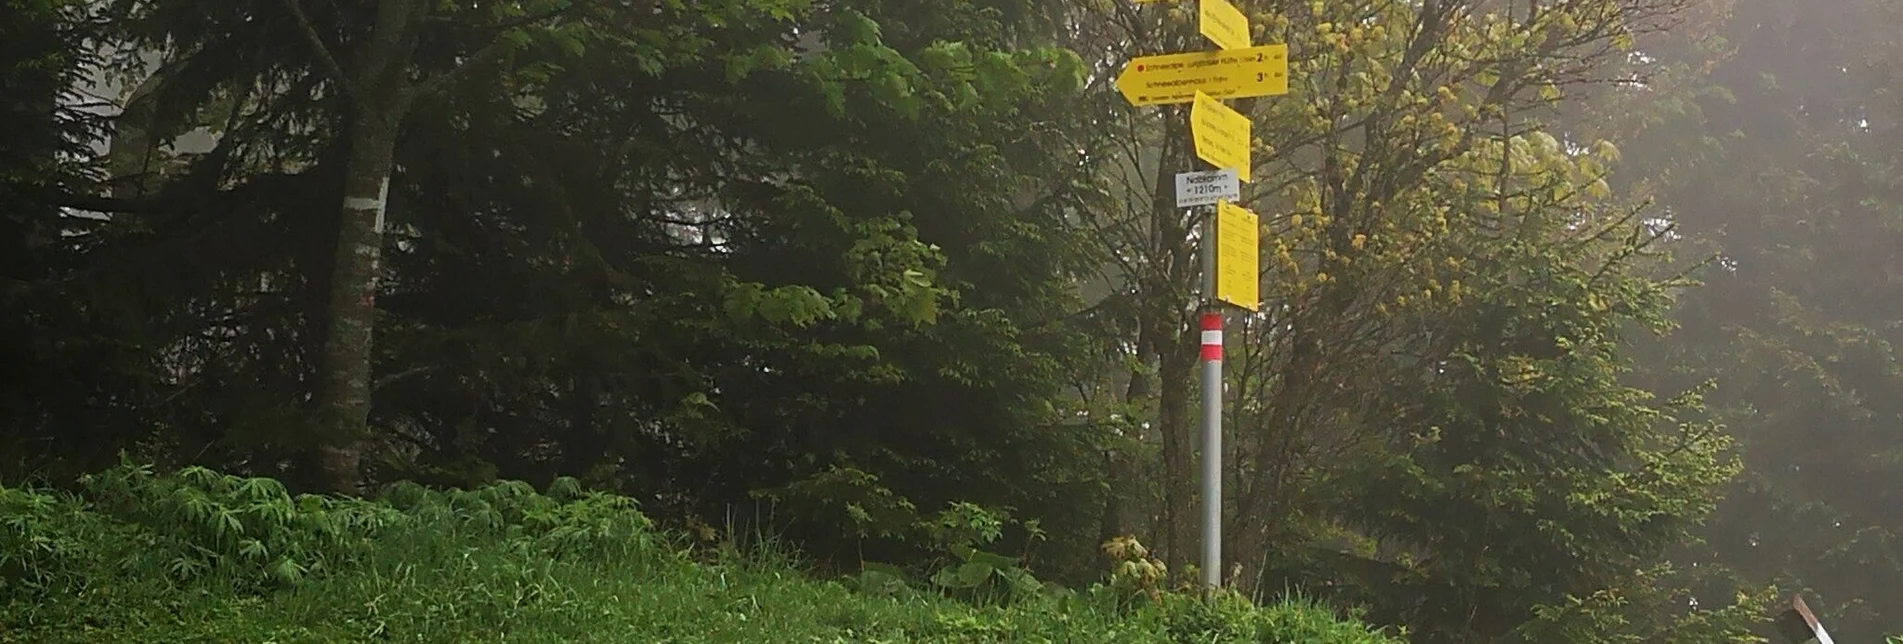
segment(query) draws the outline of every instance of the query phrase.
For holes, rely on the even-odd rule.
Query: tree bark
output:
[[[320,465],[328,488],[341,493],[358,493],[362,482],[361,459],[367,441],[376,310],[375,299],[380,277],[380,257],[389,179],[396,135],[395,115],[360,113],[353,121],[338,236],[333,258],[322,373],[317,399],[327,432],[319,446]]]
[[[1168,540],[1165,560],[1171,571],[1184,573],[1187,564],[1195,561],[1199,525],[1195,491],[1196,473],[1194,469],[1195,425],[1190,422],[1191,379],[1196,357],[1182,348],[1179,338],[1182,334],[1172,325],[1159,330],[1163,340],[1155,345],[1159,347],[1159,382],[1158,427],[1163,440],[1165,503]]]
[[[317,447],[318,465],[330,490],[353,495],[362,491],[362,456],[369,439],[376,304],[388,188],[399,127],[413,100],[409,66],[416,40],[414,31],[428,5],[421,0],[386,0],[380,3],[371,35],[359,50],[354,69],[346,71],[333,56],[294,0],[288,0],[321,60],[351,102],[344,184],[337,239],[333,254],[321,372],[315,397],[323,428]]]

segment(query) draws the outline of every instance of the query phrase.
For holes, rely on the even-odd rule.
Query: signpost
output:
[[[1190,122],[1195,152],[1199,158],[1218,168],[1234,168],[1242,182],[1251,182],[1252,123],[1247,117],[1201,91],[1195,93],[1190,116]]]
[[[1114,83],[1128,103],[1136,107],[1190,103],[1189,120],[1196,156],[1217,169],[1175,175],[1177,208],[1212,208],[1205,213],[1202,240],[1204,286],[1201,318],[1202,408],[1201,500],[1203,543],[1200,562],[1204,584],[1212,590],[1221,586],[1221,516],[1223,303],[1253,312],[1259,308],[1258,217],[1241,205],[1240,183],[1251,181],[1252,126],[1247,116],[1223,104],[1221,99],[1250,98],[1288,93],[1287,45],[1251,45],[1249,18],[1228,0],[1198,0],[1199,31],[1220,50],[1139,57],[1128,61]],[[1132,0],[1140,6],[1173,0]]]
[[[1225,200],[1217,203],[1215,231],[1215,252],[1214,299],[1250,311],[1259,309],[1259,274],[1258,217],[1251,211]]]
[[[1182,173],[1176,174],[1176,206],[1181,208],[1216,205],[1219,201],[1240,199],[1241,192],[1237,172],[1231,169]]]
[[[1779,614],[1776,623],[1780,632],[1790,644],[1802,644],[1814,641],[1820,644],[1834,644],[1831,637],[1800,595],[1793,595],[1791,599],[1791,607]]]
[[[1246,16],[1228,0],[1200,0],[1199,5],[1199,32],[1220,48],[1225,50],[1242,49],[1251,47],[1250,26]]]
[[[1143,106],[1191,102],[1198,90],[1215,98],[1246,98],[1287,93],[1287,45],[1276,44],[1218,51],[1180,53],[1135,58],[1127,63],[1114,83],[1120,92],[1134,106]]]

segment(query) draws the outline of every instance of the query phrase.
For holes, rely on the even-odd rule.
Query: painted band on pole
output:
[[[1205,362],[1221,362],[1223,358],[1223,327],[1224,321],[1221,312],[1210,310],[1201,314],[1200,333],[1201,342],[1200,349],[1200,359]]]

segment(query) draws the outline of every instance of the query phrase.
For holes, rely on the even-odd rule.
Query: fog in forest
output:
[[[0,641],[1188,642],[1455,643],[1903,641],[1903,3],[1891,0],[0,0]]]

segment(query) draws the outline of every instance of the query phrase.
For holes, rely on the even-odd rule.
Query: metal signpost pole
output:
[[[1202,412],[1201,499],[1203,543],[1201,561],[1203,583],[1212,591],[1221,586],[1222,548],[1221,520],[1222,506],[1222,428],[1223,378],[1222,373],[1224,316],[1217,300],[1216,255],[1217,216],[1214,208],[1209,208],[1203,218],[1202,250],[1204,281],[1200,326],[1200,356],[1202,364]]]
[[[1116,88],[1132,106],[1191,103],[1189,123],[1195,156],[1218,170],[1176,174],[1176,207],[1203,208],[1202,237],[1203,288],[1198,306],[1202,371],[1202,438],[1201,443],[1202,579],[1212,598],[1222,583],[1222,402],[1223,304],[1254,311],[1259,308],[1258,218],[1241,205],[1240,183],[1251,181],[1253,139],[1250,117],[1225,105],[1222,101],[1288,93],[1287,45],[1252,45],[1249,17],[1229,0],[1197,0],[1198,29],[1218,50],[1137,57],[1127,62],[1115,81]],[[1169,3],[1175,0],[1133,0],[1139,4]]]

